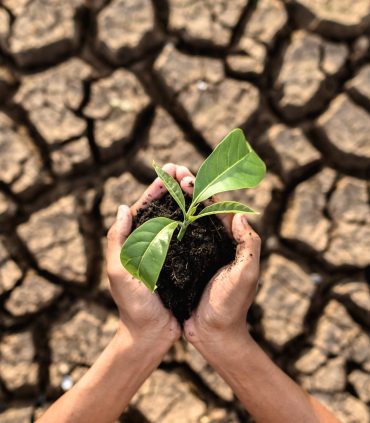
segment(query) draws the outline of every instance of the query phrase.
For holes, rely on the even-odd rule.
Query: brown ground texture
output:
[[[261,286],[249,316],[252,333],[275,362],[306,389],[326,404],[345,423],[366,423],[370,421],[370,291],[370,217],[369,194],[370,158],[370,0],[232,0],[89,0],[1,0],[0,11],[0,422],[31,422],[83,375],[112,337],[117,323],[116,309],[109,294],[104,265],[105,236],[119,204],[134,202],[154,176],[150,161],[182,163],[194,170],[229,130],[240,126],[269,167],[268,176],[257,189],[230,194],[262,212],[251,221],[263,239]],[[136,395],[120,422],[194,423],[251,421],[231,391],[191,346],[179,341]]]

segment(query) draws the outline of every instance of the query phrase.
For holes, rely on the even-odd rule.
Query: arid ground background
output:
[[[120,203],[133,203],[154,176],[150,161],[181,163],[196,171],[202,160],[230,129],[242,126],[254,148],[268,164],[268,176],[258,188],[232,195],[262,212],[253,222],[263,240],[261,287],[249,317],[252,333],[279,366],[331,408],[344,423],[370,422],[370,293],[370,218],[369,195],[370,155],[370,0],[231,0],[90,0],[2,0],[0,7],[0,380],[1,423],[33,422],[55,398],[74,384],[95,360],[114,333],[118,316],[109,293],[104,267],[105,236]],[[250,421],[229,388],[212,370],[193,348],[180,341],[135,397],[121,422],[194,423]]]

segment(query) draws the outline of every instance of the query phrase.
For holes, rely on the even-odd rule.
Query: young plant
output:
[[[131,233],[123,245],[120,256],[122,264],[128,272],[141,281],[153,292],[156,288],[157,281],[165,260],[171,239],[176,228],[181,227],[176,238],[181,241],[189,225],[196,220],[205,216],[222,213],[257,213],[249,207],[241,203],[233,201],[223,201],[210,204],[197,213],[197,209],[200,204],[214,195],[221,192],[254,187],[263,179],[266,171],[265,164],[254,151],[246,140],[241,129],[234,129],[221,141],[200,168],[196,176],[191,204],[187,209],[183,192],[178,182],[170,175],[153,162],[154,169],[171,195],[177,203],[183,214],[183,222],[164,217],[157,217],[147,221]]]

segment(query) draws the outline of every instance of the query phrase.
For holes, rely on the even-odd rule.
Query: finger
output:
[[[239,270],[242,272],[248,269],[248,272],[251,277],[258,276],[260,251],[261,247],[261,239],[248,223],[246,215],[240,214],[236,214],[232,221],[232,230],[233,236],[237,244],[236,257],[233,265],[235,270]]]
[[[120,252],[123,244],[127,238],[131,231],[132,223],[132,215],[130,209],[127,205],[122,205],[118,207],[117,218],[115,222],[108,232],[107,239],[108,239],[107,248],[107,253],[106,257],[108,274],[113,275],[124,274],[124,270],[121,263],[120,258]]]
[[[192,196],[194,188],[194,184],[195,178],[194,176],[187,175],[189,176],[185,176],[180,182],[180,185],[183,191],[189,195],[190,196]]]
[[[195,178],[194,176],[188,168],[184,166],[177,166],[176,169],[176,175],[175,179],[179,182],[188,176]]]
[[[167,191],[161,179],[158,176],[152,183],[144,192],[142,195],[131,207],[132,214],[135,215],[139,209],[145,207],[149,203],[157,199],[161,198],[163,194]],[[171,163],[168,163],[163,166],[163,169],[173,177],[176,178],[176,172],[177,166]]]

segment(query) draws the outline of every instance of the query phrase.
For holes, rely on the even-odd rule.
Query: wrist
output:
[[[219,343],[199,349],[199,351],[212,368],[234,389],[234,385],[239,379],[241,375],[241,363],[245,363],[245,366],[249,369],[253,361],[256,357],[257,351],[260,349],[247,331],[242,336],[236,337],[230,337],[224,338],[224,344]]]
[[[115,342],[119,346],[127,351],[133,351],[135,355],[146,354],[150,353],[150,356],[163,356],[178,338],[179,338],[180,332],[178,325],[171,322],[167,325],[163,326],[157,326],[153,324],[151,328],[137,328],[127,324],[120,320],[120,322],[115,337]]]
[[[116,333],[94,364],[63,400],[70,404],[66,412],[71,414],[66,419],[59,420],[59,412],[52,418],[53,413],[44,421],[66,421],[70,422],[115,421],[129,403],[131,399],[143,383],[158,366],[167,350],[169,344],[148,342],[147,338],[141,339],[133,336],[127,326],[120,322]],[[104,407],[100,406],[103,400]]]
[[[254,341],[249,332],[246,322],[241,322],[239,325],[235,325],[229,328],[225,328],[221,330],[213,330],[202,328],[195,328],[194,324],[190,324],[185,330],[187,339],[205,358],[213,366],[219,362],[223,363],[226,361],[233,361],[239,352],[248,350],[253,345]]]

